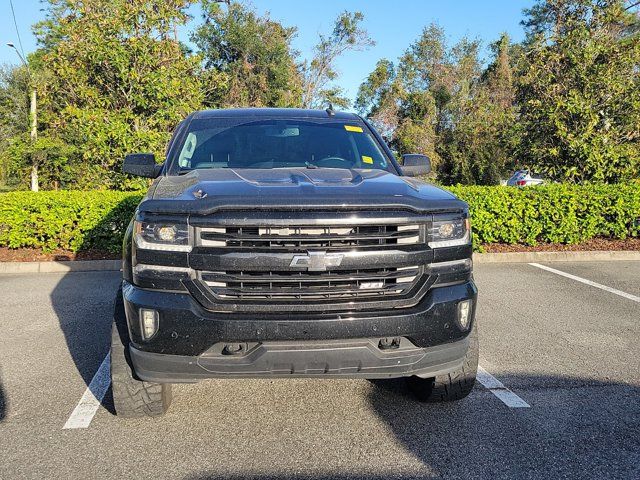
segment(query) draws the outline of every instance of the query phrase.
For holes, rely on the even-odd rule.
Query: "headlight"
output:
[[[434,215],[434,219],[432,223],[428,228],[427,240],[430,247],[434,248],[443,247],[448,247],[470,244],[470,222],[468,218],[462,215]]]
[[[155,222],[135,221],[134,228],[136,246],[141,249],[171,251],[188,252],[192,249],[189,232],[189,228],[187,224],[163,222],[159,221]]]

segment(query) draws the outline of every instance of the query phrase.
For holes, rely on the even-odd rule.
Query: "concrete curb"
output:
[[[640,251],[562,251],[560,252],[516,252],[494,253],[474,253],[473,258],[475,264],[500,263],[535,263],[558,262],[588,262],[611,261],[640,261]]]
[[[61,261],[39,262],[0,262],[0,274],[45,273],[59,273],[89,271],[119,271],[122,267],[122,260],[89,260],[87,261]]]
[[[640,251],[565,251],[563,252],[518,252],[496,253],[474,253],[473,257],[475,264],[504,263],[536,263],[559,262],[586,262],[609,261],[640,261]],[[121,271],[122,264],[121,260],[91,260],[89,261],[62,261],[40,262],[0,262],[0,274],[54,273],[93,271]]]

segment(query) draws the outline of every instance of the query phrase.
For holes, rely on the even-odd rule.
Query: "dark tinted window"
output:
[[[176,151],[178,152],[174,162],[178,167],[172,171],[211,168],[277,168],[298,167],[388,169],[387,160],[366,127],[357,123],[266,120],[252,121],[221,118],[217,119],[202,119],[192,121],[183,143]]]

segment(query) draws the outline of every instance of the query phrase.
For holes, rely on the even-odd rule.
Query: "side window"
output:
[[[190,132],[187,137],[184,144],[179,156],[178,161],[179,166],[185,168],[191,168],[191,159],[197,145],[197,139],[196,135],[192,132]]]

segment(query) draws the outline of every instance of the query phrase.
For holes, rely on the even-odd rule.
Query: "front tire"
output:
[[[129,351],[129,338],[121,290],[116,296],[110,355],[111,359],[111,380],[114,408],[117,415],[124,418],[153,417],[163,415],[169,407],[172,399],[171,390],[171,384],[161,384],[143,381],[136,378],[131,363]]]
[[[475,383],[478,365],[479,351],[479,344],[476,324],[475,321],[469,336],[469,347],[465,355],[463,365],[461,369],[446,374],[430,378],[422,378],[415,376],[407,378],[408,387],[412,391],[419,401],[432,403],[437,402],[456,401],[464,398],[469,395],[473,388]]]

